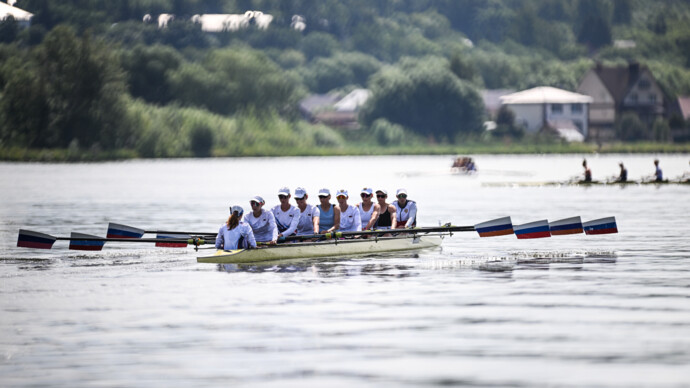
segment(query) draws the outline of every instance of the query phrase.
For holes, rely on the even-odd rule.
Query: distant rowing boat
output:
[[[592,186],[624,186],[647,185],[686,185],[690,184],[690,181],[686,180],[666,180],[658,182],[656,181],[636,181],[632,180],[624,181],[595,181],[588,182],[584,181],[571,181],[531,182],[486,182],[482,183],[482,186],[489,187],[530,187],[553,186],[583,186],[587,187]]]
[[[440,235],[383,237],[362,239],[353,239],[331,240],[307,243],[299,242],[283,244],[254,249],[241,249],[228,251],[218,250],[212,255],[197,257],[197,262],[202,263],[238,264],[293,259],[348,256],[357,255],[419,250],[440,246],[444,236]]]

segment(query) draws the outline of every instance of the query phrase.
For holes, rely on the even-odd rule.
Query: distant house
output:
[[[359,129],[359,124],[358,119],[361,108],[366,102],[370,96],[370,91],[366,89],[356,89],[344,96],[337,94],[313,95],[307,97],[299,103],[300,111],[303,117],[307,120],[314,123],[321,123],[333,127],[345,129]]]
[[[615,122],[625,112],[635,112],[643,122],[651,125],[655,119],[664,115],[664,95],[659,85],[648,68],[637,63],[632,63],[627,66],[607,67],[598,64],[587,72],[579,84],[576,92],[591,96],[593,100],[590,110],[590,124],[591,133],[590,137],[598,139],[610,139],[615,137]]]
[[[494,120],[501,105],[500,97],[510,94],[514,93],[516,91],[512,89],[485,89],[480,92],[484,105],[487,116],[492,120]]]
[[[677,98],[677,106],[678,114],[685,120],[690,120],[690,96],[681,96]]]
[[[501,104],[506,106],[514,112],[516,117],[516,124],[524,125],[528,133],[533,133],[543,130],[555,132],[561,137],[569,141],[582,141],[588,137],[588,122],[589,108],[592,98],[588,96],[552,87],[538,87],[531,89],[525,90],[500,97]]]
[[[11,16],[16,20],[20,27],[29,27],[32,19],[34,15],[31,13],[21,9],[8,4],[0,2],[0,21],[4,20],[8,17]]]

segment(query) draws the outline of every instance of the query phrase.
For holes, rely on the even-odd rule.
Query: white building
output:
[[[558,132],[560,136],[570,141],[582,141],[588,136],[588,126],[589,106],[593,99],[589,96],[575,93],[552,87],[537,87],[500,97],[501,104],[508,106],[516,115],[516,124],[523,124],[529,133],[537,132],[544,128],[550,128]]]
[[[13,17],[21,27],[29,27],[32,19],[34,15],[31,13],[3,2],[0,2],[0,21],[5,20],[9,15]]]

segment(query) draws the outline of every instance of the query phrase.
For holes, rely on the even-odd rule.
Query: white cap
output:
[[[254,197],[250,199],[250,202],[257,202],[261,204],[265,204],[265,202],[262,197],[258,196],[254,196]]]
[[[407,190],[403,188],[401,188],[397,190],[396,197],[402,194],[408,195],[407,194]]]
[[[366,187],[361,190],[361,194],[367,194],[372,195],[373,191],[372,192],[372,188],[366,188]]]
[[[340,196],[344,196],[349,198],[348,191],[344,189],[339,189],[336,194],[336,197]]]
[[[230,207],[230,211],[231,213],[238,212],[238,216],[242,216],[244,211],[242,207],[237,205],[235,205]]]
[[[326,188],[321,188],[318,195],[321,196],[330,196],[330,190]]]
[[[290,189],[287,187],[283,187],[279,189],[278,194],[278,195],[282,195],[289,196],[290,194]]]
[[[387,196],[387,190],[383,189],[379,189],[375,191],[377,192],[375,193],[381,192]]]
[[[293,196],[297,199],[300,199],[307,195],[307,193],[305,189],[301,187],[297,187],[295,190],[295,196]]]

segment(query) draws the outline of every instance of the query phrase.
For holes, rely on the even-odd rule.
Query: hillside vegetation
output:
[[[574,90],[583,74],[598,61],[611,65],[637,61],[649,67],[669,98],[690,94],[690,2],[678,0],[649,1],[635,0],[379,0],[234,0],[186,0],[66,1],[21,0],[15,5],[34,14],[30,28],[22,28],[11,17],[0,23],[0,159],[87,159],[132,157],[245,156],[379,153],[470,152],[574,151],[636,149],[635,145],[566,145],[555,139],[509,132],[485,133],[481,125],[487,119],[479,90],[501,88],[518,90],[545,85]],[[342,131],[302,120],[297,103],[311,93],[345,92],[362,87],[372,90],[372,96],[362,111],[360,130]],[[243,15],[248,11],[259,11],[274,18],[266,29],[254,21],[235,31],[205,32],[192,19],[194,15],[228,13]],[[645,143],[639,149],[687,151],[687,145]],[[655,128],[641,128],[635,140],[655,140]],[[676,118],[658,125],[687,128],[689,124]],[[159,14],[175,14],[163,29],[156,21]],[[633,41],[635,47],[619,47],[618,40]]]

